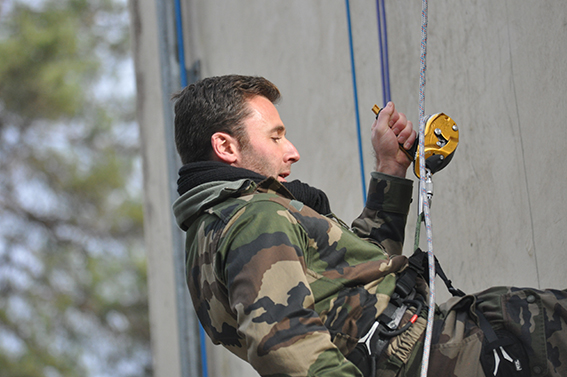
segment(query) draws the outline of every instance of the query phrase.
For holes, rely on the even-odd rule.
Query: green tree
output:
[[[0,373],[1,377],[70,376],[151,376],[145,257],[143,248],[140,164],[137,127],[134,121],[134,105],[131,73],[128,40],[128,14],[124,0],[0,0]]]

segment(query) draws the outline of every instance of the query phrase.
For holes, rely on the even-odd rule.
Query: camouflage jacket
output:
[[[238,356],[247,361],[262,375],[295,376],[361,376],[360,371],[342,356],[349,353],[387,305],[395,286],[395,274],[406,266],[407,260],[401,253],[404,231],[412,190],[412,181],[373,173],[366,206],[351,230],[335,218],[324,217],[297,200],[275,179],[269,178],[258,185],[247,179],[233,182],[209,182],[186,192],[173,204],[178,225],[187,232],[186,257],[187,282],[198,317],[205,330],[215,344],[221,344]]]

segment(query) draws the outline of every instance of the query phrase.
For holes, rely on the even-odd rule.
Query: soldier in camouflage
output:
[[[173,205],[178,224],[187,233],[186,258],[187,282],[198,317],[209,337],[249,363],[263,376],[361,376],[365,374],[383,376],[418,376],[426,314],[424,310],[415,317],[416,307],[408,307],[398,326],[409,328],[390,338],[370,372],[348,360],[349,356],[390,303],[396,289],[396,279],[409,263],[401,254],[404,230],[412,192],[412,182],[404,177],[410,162],[398,147],[399,143],[409,148],[417,138],[411,124],[391,103],[386,106],[372,127],[372,142],[376,155],[376,171],[372,174],[366,206],[350,228],[333,215],[324,193],[298,181],[286,182],[292,164],[299,159],[299,153],[285,137],[285,129],[273,104],[280,96],[274,84],[260,77],[230,75],[205,79],[189,86],[175,96],[175,125],[177,149],[184,164],[178,182],[179,199]],[[479,309],[495,329],[506,329],[523,344],[527,360],[522,370],[537,376],[567,376],[567,291],[494,288],[485,292],[451,300],[437,309],[429,376],[489,376],[480,360],[486,350],[484,333],[479,324]],[[416,297],[427,295],[427,288],[419,277],[416,282]]]

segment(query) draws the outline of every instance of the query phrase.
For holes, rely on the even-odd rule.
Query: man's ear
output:
[[[219,161],[224,162],[228,164],[232,164],[238,160],[240,155],[239,152],[239,145],[237,140],[232,136],[224,132],[215,132],[211,137],[211,143],[213,151],[213,159]]]

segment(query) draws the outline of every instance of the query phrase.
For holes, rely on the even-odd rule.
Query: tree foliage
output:
[[[133,90],[125,90],[133,79],[124,79],[129,75],[128,18],[125,0],[0,0],[0,370],[3,377],[68,376],[142,376],[151,374],[145,262],[142,237],[142,212],[137,128],[133,119]]]

